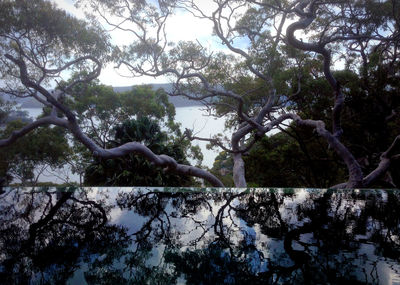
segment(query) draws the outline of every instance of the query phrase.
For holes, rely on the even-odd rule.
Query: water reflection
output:
[[[355,283],[390,284],[400,281],[400,191],[342,191],[297,189],[293,190],[272,189],[239,191],[203,191],[167,189],[121,188],[14,189],[6,188],[0,195],[0,280],[6,284],[43,284],[47,283],[94,284],[244,284],[337,284]]]

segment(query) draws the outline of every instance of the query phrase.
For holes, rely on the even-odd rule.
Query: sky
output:
[[[215,37],[211,37],[212,31],[212,23],[207,20],[203,20],[195,18],[188,13],[180,12],[169,19],[166,26],[166,32],[169,42],[188,41],[198,41],[205,47],[215,50],[226,50]],[[104,67],[99,78],[100,82],[107,85],[116,86],[129,86],[138,84],[159,83],[164,83],[168,82],[168,78],[164,77],[153,78],[153,77],[128,78],[120,75],[129,75],[129,72],[123,69],[116,70],[113,64],[110,64]],[[84,19],[85,15],[82,9],[77,9],[74,5],[74,0],[51,0],[60,8],[65,10],[78,18]],[[133,37],[129,34],[122,31],[115,30],[109,33],[111,33],[113,43],[124,43],[129,42],[129,37]],[[211,9],[211,0],[202,0],[202,4],[205,9]]]
[[[166,32],[169,42],[188,41],[198,41],[205,47],[214,51],[224,50],[230,52],[226,47],[224,47],[216,37],[211,37],[213,26],[211,21],[207,20],[202,20],[195,18],[189,13],[178,12],[177,15],[173,15],[168,21],[166,27]],[[175,120],[181,123],[183,128],[193,129],[198,136],[206,137],[224,131],[225,119],[212,119],[201,115],[202,111],[197,108],[184,108],[177,113]],[[168,78],[164,77],[152,78],[154,77],[127,78],[120,75],[119,73],[123,73],[123,70],[115,70],[113,64],[104,67],[99,77],[101,83],[112,86],[129,86],[143,84],[160,83],[164,83],[168,82]],[[85,19],[85,15],[82,9],[77,9],[74,5],[74,0],[51,0],[61,8],[78,18]],[[203,164],[208,167],[212,167],[214,159],[219,152],[218,150],[210,150],[206,148],[207,142],[197,142],[193,143],[200,146],[204,156]],[[112,40],[114,44],[125,44],[129,43],[131,35],[122,31],[115,30],[111,32]],[[211,10],[211,0],[201,0],[204,9]]]
[[[190,41],[199,42],[204,47],[214,52],[223,51],[227,53],[233,53],[226,46],[222,45],[220,40],[215,36],[212,36],[213,28],[212,22],[208,20],[196,18],[188,12],[184,12],[181,10],[169,17],[166,26],[166,31],[168,42]],[[107,85],[116,86],[128,86],[141,84],[158,83],[165,83],[169,82],[167,77],[136,77],[134,78],[125,76],[130,74],[124,67],[117,70],[114,67],[115,63],[104,66],[99,77],[100,82]],[[58,7],[65,10],[78,18],[86,19],[83,9],[77,9],[74,5],[75,0],[49,0],[57,4]],[[132,41],[133,35],[119,30],[114,30],[110,32],[113,44],[127,44]],[[196,2],[200,7],[204,11],[208,14],[215,10],[215,3],[211,0],[202,0]],[[249,44],[247,39],[235,40],[235,46],[240,48]],[[287,20],[284,26],[284,31],[290,23],[294,20]],[[302,31],[296,31],[297,37],[302,35]],[[110,18],[111,22],[119,22],[117,19],[114,21]],[[106,23],[104,28],[107,28]]]

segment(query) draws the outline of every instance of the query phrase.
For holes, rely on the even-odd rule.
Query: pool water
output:
[[[400,190],[364,190],[342,191],[323,189],[243,189],[106,187],[88,188],[4,188],[0,194],[0,284],[245,284],[400,284]]]

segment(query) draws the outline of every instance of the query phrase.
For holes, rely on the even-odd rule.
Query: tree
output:
[[[48,168],[59,169],[63,167],[71,154],[71,150],[68,144],[64,129],[58,127],[52,128],[45,126],[36,129],[25,136],[13,144],[4,148],[0,155],[0,176],[5,179],[6,184],[10,183],[13,179],[18,179],[22,186],[32,185],[36,185],[41,174]],[[8,137],[12,131],[22,128],[26,123],[19,121],[11,121],[2,132],[0,130],[0,137]]]
[[[190,177],[164,173],[162,169],[154,168],[151,164],[141,157],[133,154],[127,156],[115,159],[105,160],[98,159],[86,168],[85,181],[85,185],[142,186],[192,186],[196,183]],[[173,141],[171,136],[168,136],[166,132],[161,130],[157,122],[146,117],[139,117],[136,119],[128,120],[115,127],[115,132],[114,139],[109,143],[111,147],[117,147],[131,141],[137,141],[142,143],[148,147],[153,153],[163,153],[175,158],[177,162],[187,164],[185,152],[185,147],[182,141]]]
[[[142,143],[155,153],[162,153],[173,157],[180,163],[188,163],[186,159],[190,157],[197,161],[197,165],[201,165],[202,156],[198,147],[192,146],[190,141],[185,138],[179,129],[179,125],[174,122],[175,110],[174,106],[168,101],[168,97],[162,89],[155,91],[148,86],[136,86],[126,92],[115,92],[112,87],[102,85],[95,81],[88,84],[77,84],[68,94],[75,99],[67,104],[76,111],[79,124],[85,134],[103,148],[110,148],[117,147],[129,142],[134,141]],[[108,160],[93,158],[88,150],[78,140],[74,140],[75,156],[72,163],[74,170],[84,176],[85,185],[106,185],[123,186],[136,185],[159,186],[189,186],[188,183],[196,183],[189,177],[183,177],[171,174],[165,173],[158,168],[154,167],[144,159],[133,154],[117,159]]]
[[[194,100],[211,99],[205,103],[219,115],[230,115],[234,132],[227,144],[223,144],[222,137],[200,138],[187,134],[192,139],[206,140],[232,154],[234,183],[238,187],[246,187],[245,170],[243,156],[260,138],[289,119],[299,126],[313,129],[337,155],[346,166],[346,182],[335,187],[367,187],[382,176],[397,158],[400,137],[394,137],[393,144],[386,144],[384,149],[380,149],[381,158],[368,173],[364,174],[355,154],[343,140],[343,126],[342,121],[346,90],[332,70],[333,61],[341,57],[351,69],[367,80],[370,72],[366,69],[375,55],[381,59],[389,77],[397,78],[399,18],[396,1],[375,2],[371,1],[290,1],[286,2],[262,1],[213,1],[211,6],[206,9],[197,1],[159,1],[155,6],[146,2],[118,1],[117,10],[114,1],[100,0],[83,0],[78,2],[89,4],[110,26],[129,32],[136,41],[121,51],[119,62],[130,70],[133,75],[159,76],[167,74],[175,81],[175,89],[171,95],[183,95]],[[195,17],[209,21],[213,24],[215,37],[234,55],[210,52],[199,43],[179,42],[171,46],[163,29],[172,13],[183,10],[189,12]],[[328,130],[320,115],[315,118],[303,117],[299,114],[288,111],[287,107],[301,90],[303,75],[316,80],[324,79],[332,110],[330,122],[333,130]],[[112,23],[108,15],[121,18],[118,22]],[[294,35],[298,30],[304,32],[301,39]],[[292,21],[284,28],[288,19]],[[124,25],[129,22],[132,28]]]
[[[79,283],[74,277],[82,277],[90,284],[174,284],[178,283],[205,284],[248,283],[253,284],[292,283],[322,284],[329,283],[379,283],[387,278],[389,274],[398,275],[400,251],[400,202],[399,191],[340,191],[334,190],[310,191],[287,189],[271,189],[267,191],[192,191],[158,191],[154,189],[142,189],[135,191],[114,188],[109,191],[98,191],[89,188],[81,189],[71,187],[64,189],[39,189],[28,191],[15,191],[11,187],[0,194],[0,249],[2,253],[0,277],[7,283],[50,283],[54,280],[59,283]]]
[[[73,99],[69,100],[68,104],[70,108],[76,111],[78,121],[81,128],[84,132],[98,144],[103,147],[110,141],[114,133],[113,131],[116,125],[126,120],[141,117],[146,117],[157,120],[165,127],[169,128],[171,132],[175,132],[179,127],[174,123],[175,109],[173,104],[169,103],[167,94],[161,89],[156,91],[152,90],[150,86],[136,86],[125,92],[115,92],[112,87],[103,85],[96,80],[83,84],[78,84],[71,89],[68,94]],[[65,83],[67,85],[74,81],[74,77],[80,76],[76,74],[69,82]]]
[[[20,140],[13,144],[4,148],[0,155],[0,176],[1,184],[8,184],[17,179],[22,186],[36,185],[41,175],[50,169],[62,169],[71,154],[71,150],[68,144],[65,131],[60,128],[40,127],[28,134]],[[33,120],[27,116],[27,112],[19,110],[15,103],[7,102],[0,102],[3,108],[1,114],[4,115],[0,119],[0,137],[7,137],[14,131],[19,129]]]
[[[326,148],[322,139],[308,129],[291,124],[279,134],[260,140],[244,159],[249,169],[245,178],[257,185],[271,185],[283,187],[293,186],[301,187],[305,186],[312,187],[325,188],[344,180],[346,173],[345,166],[333,151]],[[343,127],[346,131],[343,135],[342,139],[356,157],[364,173],[371,172],[379,160],[379,155],[396,136],[396,126],[399,121],[399,116],[391,111],[399,108],[399,88],[398,83],[384,80],[383,84],[391,84],[391,90],[381,85],[376,73],[367,79],[370,83],[367,87],[363,78],[359,78],[357,74],[348,70],[334,73],[343,83],[343,87],[347,89],[346,103],[343,109]],[[325,89],[318,86],[323,84],[323,80],[305,82],[303,78],[302,90],[298,97],[293,100],[294,104],[290,107],[298,113],[308,117],[315,118],[318,114],[329,114],[330,105],[323,93]],[[387,173],[375,182],[372,186],[379,187],[397,187],[400,178],[395,161],[389,168]],[[330,122],[330,117],[325,115],[324,122]],[[382,69],[378,65],[370,69]]]
[[[38,127],[46,125],[53,125],[66,129],[79,141],[97,157],[106,159],[120,157],[133,152],[138,153],[157,166],[165,167],[169,171],[184,175],[196,176],[207,180],[214,185],[223,185],[212,174],[196,167],[178,164],[175,159],[162,154],[158,155],[139,142],[130,142],[112,149],[105,149],[94,140],[88,137],[82,130],[76,115],[76,111],[69,107],[67,94],[80,84],[90,82],[99,76],[102,65],[111,59],[111,47],[108,36],[95,22],[91,25],[86,22],[74,18],[45,0],[35,1],[14,1],[10,0],[1,2],[0,7],[3,14],[0,31],[2,57],[1,58],[1,78],[5,81],[5,86],[1,88],[1,92],[21,97],[32,97],[47,106],[50,111],[47,115],[33,122],[14,132],[7,138],[0,140],[0,147],[8,146]],[[58,83],[54,80],[68,75],[72,71],[77,71],[78,76],[72,76],[71,79]],[[56,83],[55,92],[50,92],[48,88],[50,82]]]
[[[0,97],[0,126],[4,126],[3,125],[5,122],[11,111],[13,106],[10,103],[6,102]]]
[[[346,116],[344,112],[348,90],[333,71],[333,62],[340,60],[368,86],[374,70],[369,68],[378,62],[384,73],[381,81],[386,88],[390,82],[398,81],[399,23],[399,14],[396,0],[376,1],[323,1],[309,0],[275,1],[239,0],[213,1],[210,7],[204,8],[200,1],[183,0],[136,1],[80,0],[81,7],[91,9],[98,18],[114,29],[119,29],[129,34],[133,40],[132,44],[116,47],[111,54],[118,67],[124,66],[135,76],[169,76],[174,83],[174,89],[169,95],[174,96],[181,95],[204,103],[215,116],[227,116],[234,135],[227,139],[220,135],[210,138],[198,138],[190,132],[186,132],[187,138],[205,140],[231,154],[233,162],[233,179],[236,187],[247,187],[244,157],[257,141],[274,129],[280,128],[290,120],[298,126],[313,130],[346,166],[345,182],[333,185],[338,188],[368,187],[383,177],[399,157],[398,150],[400,139],[397,132],[390,143],[385,142],[378,151],[380,155],[374,162],[374,166],[364,171],[355,152],[344,138]],[[43,94],[48,102],[66,117],[47,118],[45,122],[60,125],[66,128],[97,157],[114,158],[133,152],[140,153],[155,164],[180,174],[187,174],[203,178],[212,184],[222,186],[221,181],[207,171],[178,164],[172,158],[154,154],[141,144],[131,143],[112,149],[105,149],[82,133],[73,111],[44,89],[39,83],[28,76],[28,69],[35,60],[22,48],[11,50],[12,44],[7,46],[6,63],[21,73],[11,73],[27,87]],[[199,42],[169,42],[165,28],[170,17],[182,11],[212,24],[214,35],[229,52],[210,51]],[[327,91],[321,93],[332,108],[329,121],[325,122],[326,114],[319,113],[311,117],[288,107],[295,103],[295,98],[305,96],[300,92],[305,85],[304,79],[318,83],[322,81]],[[93,54],[103,49],[92,51],[78,49],[75,55],[83,55],[54,70],[58,72],[73,66],[82,67],[78,62],[94,62],[86,75],[65,86],[59,86],[59,96],[63,97],[77,81],[89,82],[100,70],[99,56],[93,58]],[[17,45],[21,42],[16,36],[10,37],[5,29],[7,41]],[[387,104],[387,108],[392,114],[397,115],[396,105]],[[51,70],[39,68],[39,72],[48,75]],[[11,139],[15,139],[25,134],[24,129]],[[0,146],[12,142],[3,139]],[[330,131],[327,124],[332,126]]]
[[[107,223],[110,212],[110,205],[106,204],[104,194],[100,194],[99,200],[91,199],[88,189],[81,191],[75,187],[59,188],[55,191],[45,188],[28,191],[16,191],[10,188],[1,194],[1,202],[2,212],[0,216],[1,243],[0,248],[2,253],[0,278],[7,284],[18,283],[37,283],[41,284],[58,283],[66,283],[83,262],[91,259],[95,256],[107,255],[111,258],[122,249],[128,246],[130,239],[126,230],[123,226],[111,225]]]

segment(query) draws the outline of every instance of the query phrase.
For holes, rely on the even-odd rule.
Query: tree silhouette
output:
[[[2,282],[9,284],[36,283],[40,284],[53,283],[65,283],[81,265],[82,262],[89,262],[93,256],[108,255],[112,256],[113,252],[121,248],[127,247],[130,241],[123,227],[115,225],[106,225],[110,208],[98,201],[94,201],[88,197],[88,192],[72,188],[57,191],[44,189],[25,191],[8,188],[1,195],[1,213],[0,217],[1,247],[2,256],[1,260],[2,268],[0,273]]]

